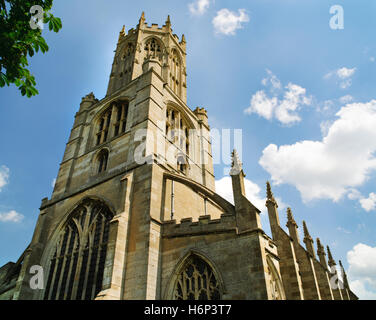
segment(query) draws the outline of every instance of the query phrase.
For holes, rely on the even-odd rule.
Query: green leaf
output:
[[[5,85],[9,86],[9,81],[7,77],[4,73],[1,72],[0,75],[0,87],[4,87]]]
[[[34,54],[34,49],[33,51],[32,47],[28,47],[28,52],[30,57],[32,57]]]

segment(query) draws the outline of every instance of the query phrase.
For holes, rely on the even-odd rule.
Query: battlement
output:
[[[200,216],[198,221],[193,222],[191,217],[182,219],[178,225],[175,220],[167,221],[163,223],[163,236],[168,238],[171,237],[177,237],[207,234],[212,233],[236,232],[236,218],[234,214],[223,213],[219,219],[211,219],[211,215],[206,215]]]
[[[194,112],[196,115],[199,114],[203,114],[207,116],[207,110],[204,108],[196,107],[196,110],[195,108]]]

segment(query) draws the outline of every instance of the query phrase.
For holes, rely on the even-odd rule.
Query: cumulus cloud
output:
[[[352,85],[352,81],[351,77],[355,74],[356,70],[356,68],[349,68],[343,67],[328,73],[323,77],[326,79],[331,79],[331,78],[335,79],[337,83],[340,87],[341,89],[345,89],[351,86]]]
[[[212,22],[215,30],[215,33],[219,34],[230,35],[235,35],[237,29],[243,28],[243,24],[250,21],[245,9],[239,9],[237,14],[236,12],[226,9],[222,9],[217,12],[217,15],[213,18]]]
[[[0,165],[0,191],[7,183],[8,185],[9,177],[9,168],[5,167],[7,166],[2,165],[1,167]]]
[[[244,180],[244,184],[246,195],[249,201],[260,210],[262,214],[267,212],[265,205],[266,201],[266,197],[261,196],[266,192],[266,186],[264,191],[259,186],[259,185],[255,183],[250,180],[245,178]],[[233,194],[232,187],[232,181],[230,176],[226,176],[218,180],[215,181],[216,192],[228,201],[234,204]],[[287,208],[287,206],[281,199],[277,197],[276,200],[278,203],[279,209],[284,210],[282,209]]]
[[[267,145],[258,163],[271,175],[272,181],[276,184],[288,183],[294,186],[300,191],[302,198],[305,202],[315,199],[325,198],[337,201],[353,189],[363,184],[368,178],[371,172],[376,169],[376,99],[366,103],[353,103],[341,108],[336,115],[338,119],[333,122],[328,129],[327,134],[321,141],[304,140],[291,145],[278,146],[274,144]]]
[[[360,299],[376,299],[376,247],[372,247],[362,243],[357,243],[347,254],[347,258],[349,265],[348,273],[348,277],[350,282],[350,288],[358,295]]]
[[[195,0],[197,1],[188,4],[189,11],[194,15],[202,15],[206,12],[210,5],[211,0]]]
[[[275,118],[283,124],[288,125],[301,121],[301,119],[297,112],[300,109],[304,106],[311,105],[312,99],[306,95],[306,89],[296,84],[290,83],[283,88],[279,79],[269,70],[267,70],[267,77],[260,82],[270,90],[270,96],[263,90],[258,91],[252,96],[249,107],[243,111],[247,114],[255,113],[268,120]],[[282,98],[278,98],[280,94]]]
[[[23,215],[13,210],[11,210],[11,211],[3,213],[0,213],[0,222],[14,222],[16,223],[21,222],[24,217]]]
[[[376,210],[376,193],[371,192],[368,198],[361,198],[359,201],[363,209],[367,211],[367,212],[372,210]]]

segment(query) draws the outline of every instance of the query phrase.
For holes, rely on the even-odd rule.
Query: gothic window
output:
[[[133,43],[128,43],[126,46],[125,50],[123,52],[122,58],[124,62],[123,69],[122,69],[124,73],[123,74],[125,77],[126,75],[128,80],[129,78],[132,65],[132,59],[130,58],[132,55],[134,51],[134,47]]]
[[[99,121],[99,126],[98,131],[96,135],[96,144],[98,145],[107,141],[111,118],[112,113],[112,109],[110,107],[102,116]]]
[[[116,136],[121,133],[124,133],[126,128],[126,124],[128,112],[129,105],[128,101],[123,101],[125,102],[119,102],[115,104],[116,114],[116,121],[114,124],[114,136]]]
[[[145,44],[144,50],[145,50],[147,59],[148,58],[159,58],[160,60],[161,54],[161,47],[159,43],[156,39],[152,38],[153,39],[149,39]]]
[[[180,95],[181,72],[181,60],[179,55],[177,51],[175,49],[172,51],[172,55],[170,65],[170,86],[173,91],[177,94]]]
[[[109,153],[108,152],[105,148],[104,150],[101,150],[100,154],[99,152],[97,163],[98,161],[98,168],[97,173],[101,173],[105,171],[106,171],[107,167]]]
[[[113,215],[106,205],[99,201],[88,199],[78,206],[74,211],[65,226],[60,233],[56,244],[54,247],[50,261],[49,270],[46,287],[44,294],[44,299],[53,300],[90,300],[95,298],[102,288],[102,284],[109,232],[110,221],[113,217]]]
[[[131,55],[134,51],[134,47],[132,43],[128,43],[125,50],[125,56],[127,57]]]
[[[273,300],[283,300],[284,298],[280,280],[278,274],[275,267],[273,263],[269,257],[267,257],[268,268],[269,276],[269,283],[272,299]]]
[[[170,139],[174,143],[175,143],[179,146],[181,150],[187,152],[189,144],[189,130],[188,126],[181,113],[175,110],[171,109],[167,109],[166,114],[166,137]]]
[[[202,259],[196,255],[191,255],[186,261],[182,269],[178,275],[174,289],[173,296],[174,300],[217,300],[221,299],[221,294],[218,280],[215,275],[212,268]]]
[[[110,107],[106,110],[100,118],[98,124],[96,136],[96,145],[99,145],[107,141],[111,134],[114,137],[126,131],[126,125],[128,113],[129,105],[129,101],[117,101],[112,103]],[[113,129],[110,130],[111,122],[113,125]]]

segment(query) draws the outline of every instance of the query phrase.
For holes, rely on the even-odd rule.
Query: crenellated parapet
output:
[[[209,215],[200,216],[198,220],[193,222],[191,218],[187,218],[181,219],[180,223],[178,223],[174,220],[163,222],[163,237],[171,238],[178,237],[201,235],[207,234],[220,233],[237,233],[236,216],[233,214],[223,213],[219,219],[211,219],[211,216]]]

